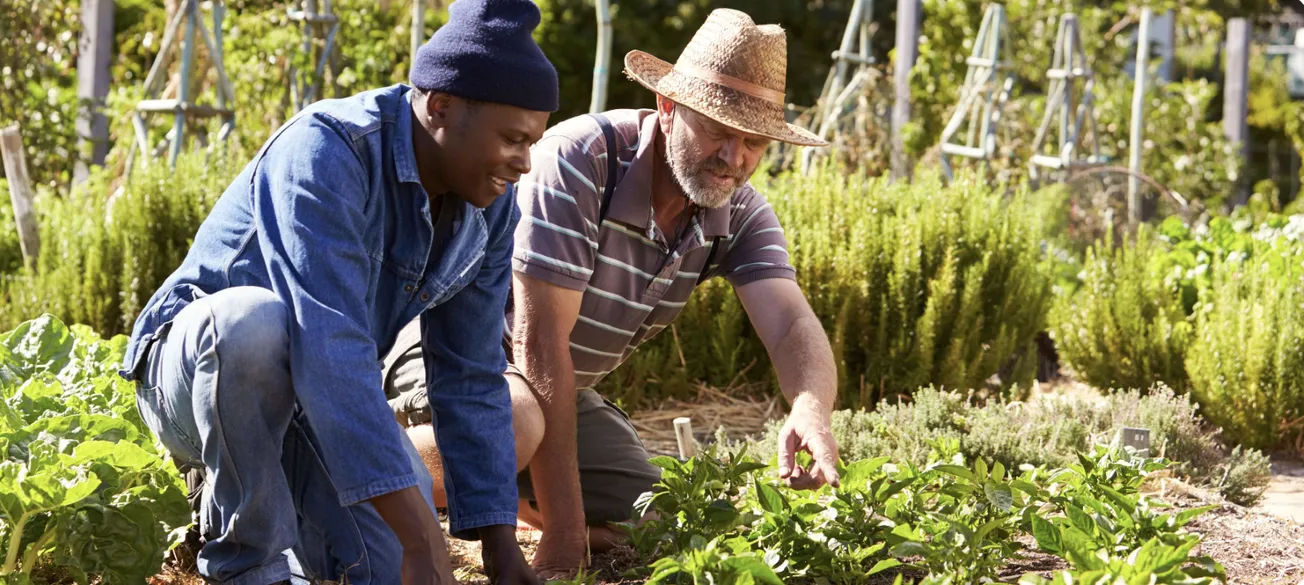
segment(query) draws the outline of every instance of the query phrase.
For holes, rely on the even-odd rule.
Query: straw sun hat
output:
[[[632,50],[625,56],[625,71],[627,75],[652,91],[734,129],[797,145],[822,146],[828,145],[806,129],[787,123],[784,116],[786,73],[786,35],[778,25],[756,25],[746,13],[729,9],[717,9],[712,12],[673,65],[643,51]]]

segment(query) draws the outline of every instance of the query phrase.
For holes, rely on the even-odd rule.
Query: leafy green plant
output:
[[[79,582],[90,582],[92,574],[103,583],[139,583],[160,570],[164,552],[180,541],[191,518],[183,484],[173,462],[163,455],[136,414],[133,386],[115,374],[126,340],[121,336],[106,342],[82,326],[69,329],[48,314],[0,337],[0,452],[5,454],[0,466],[0,577],[12,583],[28,583],[33,570],[44,564],[62,567]]]
[[[1209,585],[1225,581],[1225,571],[1219,564],[1202,560],[1191,562],[1190,555],[1199,542],[1190,542],[1177,546],[1164,544],[1156,540],[1151,540],[1126,556],[1108,556],[1088,554],[1086,548],[1069,548],[1072,558],[1079,559],[1080,565],[1073,570],[1056,572],[1051,579],[1032,574],[1026,575],[1019,581],[1019,585],[1113,585],[1119,583],[1144,583],[1156,585]],[[1038,542],[1042,543],[1042,538],[1053,539],[1049,531],[1038,537]]]
[[[1050,329],[1061,358],[1087,383],[1100,388],[1147,388],[1159,381],[1176,388],[1184,388],[1186,383],[1184,361],[1192,332],[1175,289],[1153,275],[1151,265],[1158,246],[1152,231],[1143,226],[1134,238],[1126,240],[1122,248],[1114,249],[1108,244],[1097,244],[1087,251],[1080,288],[1072,295],[1060,295],[1050,312]]]
[[[700,537],[695,537],[691,547],[679,556],[661,558],[651,565],[652,577],[646,582],[650,585],[657,584],[690,583],[696,585],[750,585],[755,584],[780,585],[784,583],[766,563],[755,555],[748,553],[746,543],[738,538],[722,541],[718,538],[704,543]]]
[[[169,274],[180,265],[203,219],[239,169],[240,156],[232,151],[223,156],[194,152],[182,154],[174,171],[160,164],[136,171],[111,200],[113,182],[108,171],[97,172],[84,186],[63,197],[43,197],[38,208],[41,234],[45,234],[41,256],[36,271],[17,275],[0,284],[0,328],[14,327],[31,315],[51,313],[68,322],[82,323],[108,335],[129,332],[140,310]]]
[[[1304,419],[1304,310],[1298,302],[1301,290],[1298,278],[1281,276],[1268,260],[1257,257],[1245,262],[1219,261],[1213,265],[1213,284],[1196,309],[1197,338],[1191,348],[1187,367],[1190,372],[1192,393],[1204,406],[1204,415],[1223,428],[1230,439],[1249,447],[1267,449],[1279,444],[1288,423]]]

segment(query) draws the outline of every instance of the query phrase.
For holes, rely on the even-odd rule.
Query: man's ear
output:
[[[660,127],[663,133],[669,133],[675,108],[675,103],[659,94],[656,95],[657,105],[657,110]]]
[[[452,95],[442,92],[429,92],[426,98],[425,111],[431,125],[435,127],[441,127],[446,124],[452,103]]]

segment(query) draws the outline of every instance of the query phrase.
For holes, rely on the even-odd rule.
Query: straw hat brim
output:
[[[676,74],[686,85],[710,86],[702,91],[669,91],[659,86],[666,77],[672,75],[673,65],[648,53],[638,50],[632,50],[625,56],[625,73],[632,79],[652,91],[676,103],[687,107],[731,128],[783,142],[803,146],[827,146],[828,144],[806,129],[786,122],[782,116],[782,107],[741,92],[705,81]],[[719,95],[726,95],[732,107],[723,107],[704,98],[707,91]],[[767,111],[771,111],[768,115],[760,114]]]

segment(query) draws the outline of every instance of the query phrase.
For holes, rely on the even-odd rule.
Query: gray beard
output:
[[[743,182],[739,180],[737,188],[712,186],[705,181],[703,175],[706,171],[699,166],[695,168],[691,161],[696,158],[694,150],[689,145],[683,144],[668,136],[666,141],[667,157],[674,179],[691,202],[702,208],[715,209],[726,205],[741,186]]]

